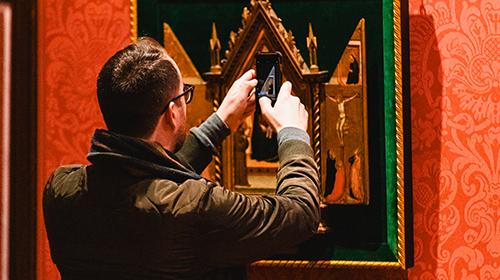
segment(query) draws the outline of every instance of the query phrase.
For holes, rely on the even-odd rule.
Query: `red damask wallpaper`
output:
[[[500,105],[500,0],[409,0],[410,18],[411,100],[414,196],[415,267],[408,271],[411,280],[429,279],[500,279]],[[44,184],[53,169],[59,165],[70,163],[84,163],[89,147],[89,140],[95,128],[104,127],[98,108],[95,91],[97,73],[106,59],[129,42],[129,0],[39,0],[39,29],[39,202]],[[38,274],[38,279],[59,279],[58,273],[51,260],[43,224],[41,208],[39,203]]]
[[[105,128],[104,123],[100,114],[96,94],[97,74],[107,59],[130,42],[129,2],[125,0],[40,0],[38,17],[39,27],[39,83],[38,154],[39,167],[38,224],[37,274],[39,279],[60,279],[59,275],[50,258],[48,243],[45,232],[41,208],[41,194],[45,183],[53,170],[61,164],[86,163],[86,156],[90,147],[90,138],[96,128]]]
[[[430,1],[410,1],[411,81],[414,199],[415,257],[415,267],[410,270],[410,279],[498,279],[500,272],[498,264],[500,253],[500,142],[500,103],[500,0],[458,0]]]

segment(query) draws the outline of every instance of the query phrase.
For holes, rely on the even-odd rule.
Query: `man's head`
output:
[[[118,52],[106,62],[99,75],[97,85],[97,92],[99,104],[108,130],[125,135],[143,138],[148,138],[153,134],[163,113],[168,109],[170,101],[179,95],[182,90],[182,83],[180,73],[175,63],[167,54],[164,48],[153,39],[145,37],[126,47]],[[179,99],[173,102],[179,103]]]

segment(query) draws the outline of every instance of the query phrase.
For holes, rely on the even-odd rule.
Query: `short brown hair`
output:
[[[165,107],[178,91],[181,83],[181,78],[176,68],[171,61],[166,59],[167,54],[164,48],[152,38],[143,37],[118,52],[109,59],[100,71],[97,83],[97,95],[101,111],[108,130],[130,136],[147,138],[152,134]]]

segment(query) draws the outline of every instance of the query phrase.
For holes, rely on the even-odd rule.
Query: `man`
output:
[[[186,106],[192,96],[192,87],[183,85],[179,69],[163,48],[152,39],[142,38],[117,53],[105,64],[99,75],[97,87],[98,100],[108,130],[96,130],[88,158],[92,166],[72,165],[58,168],[50,178],[44,191],[43,206],[46,227],[53,260],[64,279],[245,279],[245,265],[259,259],[271,256],[312,236],[318,227],[318,175],[307,133],[307,112],[297,97],[291,97],[291,83],[285,83],[273,109],[268,98],[260,100],[263,115],[278,134],[280,163],[276,196],[250,197],[227,190],[210,182],[199,175],[208,164],[213,154],[227,135],[236,130],[243,120],[254,112],[255,96],[253,90],[257,83],[254,71],[250,70],[234,83],[217,112],[207,119],[200,127],[191,129],[190,135],[185,138]]]

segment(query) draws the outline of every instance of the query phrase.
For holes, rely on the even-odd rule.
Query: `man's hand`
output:
[[[255,111],[255,86],[257,85],[257,81],[255,78],[255,70],[249,70],[243,75],[232,85],[230,89],[216,113],[226,124],[233,133],[243,121]]]
[[[308,122],[308,113],[303,104],[301,103],[299,98],[291,95],[292,84],[289,82],[285,82],[281,88],[276,101],[274,107],[271,106],[271,100],[266,97],[259,98],[259,101],[262,113],[265,119],[271,126],[277,134],[282,128],[290,126],[299,128],[307,132]]]

